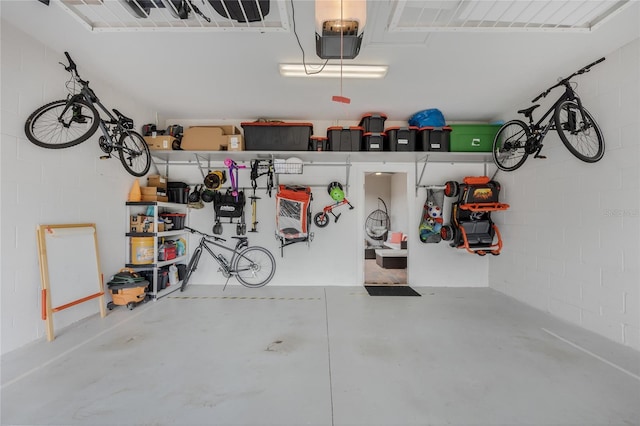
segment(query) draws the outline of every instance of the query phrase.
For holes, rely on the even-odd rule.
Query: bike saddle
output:
[[[248,237],[242,236],[232,236],[232,238],[237,239],[243,242],[248,240]]]
[[[524,114],[527,118],[531,119],[533,111],[540,106],[539,104],[535,104],[535,105],[529,107],[525,109],[520,110],[516,111],[520,114]]]

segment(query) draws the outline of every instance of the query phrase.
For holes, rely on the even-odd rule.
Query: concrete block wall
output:
[[[640,38],[606,55],[606,60],[576,80],[579,84],[577,90],[586,106],[600,124],[606,140],[605,156],[600,162],[593,164],[584,163],[571,156],[556,134],[548,134],[543,152],[548,158],[544,160],[529,158],[521,169],[511,173],[500,172],[495,178],[502,183],[504,200],[512,205],[511,209],[498,215],[505,244],[502,255],[489,261],[489,285],[519,300],[633,348],[640,349],[640,287],[638,263],[640,256],[640,191],[639,186],[640,148]]]
[[[124,202],[134,179],[124,171],[118,159],[98,160],[102,153],[97,144],[97,135],[76,147],[59,150],[51,150],[38,147],[27,140],[24,134],[24,123],[29,114],[47,102],[66,97],[65,85],[68,75],[58,63],[64,59],[63,52],[51,49],[31,38],[7,22],[2,21],[1,28],[2,47],[1,54],[2,125],[0,138],[1,182],[2,203],[1,208],[1,272],[0,277],[2,354],[45,336],[45,322],[40,319],[40,280],[36,239],[36,227],[40,224],[69,223],[97,223],[101,269],[106,278],[121,269],[124,261],[124,239],[123,232],[125,220]],[[116,107],[133,118],[137,125],[149,121],[153,116],[151,109],[139,104],[112,86],[87,73],[90,64],[83,63],[82,58],[74,58],[83,77],[91,80],[91,85],[107,106]],[[98,311],[94,302],[90,301],[55,315],[54,322],[56,330]]]

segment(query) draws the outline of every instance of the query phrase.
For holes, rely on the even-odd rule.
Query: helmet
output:
[[[328,192],[332,199],[337,202],[340,202],[344,200],[345,196],[342,185],[338,182],[333,181],[329,184],[328,188]]]
[[[214,191],[213,191],[209,189],[205,189],[201,194],[201,198],[203,202],[209,203],[213,201],[214,197]]]
[[[215,171],[210,171],[204,179],[204,183],[207,188],[215,190],[220,188],[226,181],[226,172],[217,170]]]

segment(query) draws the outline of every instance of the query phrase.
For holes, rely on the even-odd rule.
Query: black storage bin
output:
[[[363,135],[363,151],[388,151],[385,146],[386,133],[374,133],[370,132]]]
[[[184,213],[161,213],[160,216],[164,219],[171,222],[173,225],[170,230],[180,230],[184,229],[185,224],[186,214]]]
[[[185,264],[176,264],[176,265],[178,272],[178,278],[181,282],[185,277],[186,275],[186,271],[187,265]]]
[[[177,203],[182,204],[187,204],[190,189],[189,185],[183,182],[167,182],[167,193],[169,202]]]
[[[312,136],[310,141],[309,148],[310,151],[326,151],[329,149],[328,146],[328,139],[327,137],[317,136]]]
[[[418,139],[423,151],[445,152],[449,152],[450,148],[450,135],[452,130],[451,127],[446,126],[441,128],[429,127],[423,127],[418,130]]]
[[[380,133],[384,132],[384,124],[387,118],[386,114],[378,113],[370,113],[364,115],[361,119],[359,126],[363,128],[365,133]]]
[[[390,151],[416,151],[416,142],[418,127],[411,126],[409,127],[394,127],[388,128],[384,131],[387,135],[389,147]]]
[[[169,271],[168,266],[160,267],[157,271],[157,279],[158,277],[157,284],[157,291],[162,290],[166,288],[169,284]]]
[[[312,123],[259,122],[245,122],[240,124],[244,130],[244,136],[245,150],[250,151],[307,151],[313,131]]]
[[[327,128],[327,135],[330,149],[333,151],[360,151],[361,149],[364,130],[362,127],[354,126],[347,128],[336,126]]]

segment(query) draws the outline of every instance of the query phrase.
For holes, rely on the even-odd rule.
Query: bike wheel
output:
[[[500,170],[507,171],[511,171],[515,170],[524,164],[528,156],[526,149],[527,142],[530,137],[530,132],[528,126],[523,122],[519,120],[513,120],[504,124],[499,130],[494,140],[492,152],[494,161],[496,165]]]
[[[181,285],[181,292],[185,291],[190,279],[191,275],[197,268],[200,257],[202,253],[202,248],[198,246],[195,250],[187,267],[184,278]]]
[[[30,142],[41,147],[52,149],[58,149],[71,147],[85,141],[95,133],[99,125],[99,114],[93,105],[80,98],[71,103],[65,112],[68,100],[60,100],[52,102],[41,107],[32,113],[25,122],[25,133]]]
[[[120,159],[123,166],[131,175],[138,177],[144,176],[149,170],[151,162],[151,158],[148,146],[142,136],[136,132],[132,131],[126,131],[120,138],[118,150]]]
[[[599,161],[603,157],[605,149],[604,139],[601,131],[594,118],[584,107],[581,114],[578,104],[576,102],[567,100],[560,103],[556,108],[554,115],[556,125],[556,129],[562,141],[568,150],[577,158],[585,162],[591,163]]]
[[[314,222],[318,227],[322,228],[327,226],[329,222],[329,220],[328,215],[323,212],[318,212],[314,217]]]
[[[254,288],[261,287],[267,284],[274,276],[276,267],[275,260],[272,254],[265,248],[257,246],[252,246],[239,253],[232,268],[235,272],[238,280],[241,284],[247,287]]]

